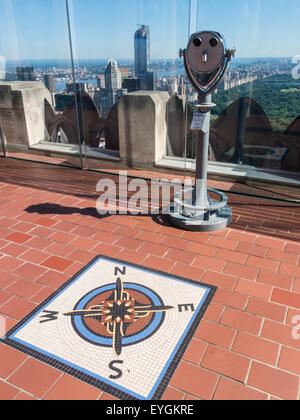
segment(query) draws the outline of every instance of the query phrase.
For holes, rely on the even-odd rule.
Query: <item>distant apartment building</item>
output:
[[[87,83],[78,82],[74,83],[67,83],[66,86],[66,90],[65,92],[61,92],[54,95],[54,101],[56,109],[56,110],[61,112],[71,104],[74,98],[75,92],[76,94],[80,93],[84,93],[82,92],[89,94],[92,99],[93,99],[95,94],[95,90],[94,86],[90,83]]]
[[[17,81],[34,81],[36,80],[34,72],[34,67],[30,66],[23,66],[21,67],[17,67],[16,69],[16,73]]]
[[[184,76],[181,76],[179,80],[178,93],[181,96],[185,99],[186,99],[187,91],[186,80]]]
[[[136,78],[128,78],[124,79],[122,84],[122,88],[125,89],[130,93],[141,90],[141,88],[140,79]]]
[[[178,82],[177,78],[173,78],[170,82],[169,84],[168,91],[170,95],[170,96],[174,96],[179,94],[179,89]]]
[[[66,86],[67,93],[68,92],[72,93],[76,92],[76,93],[80,92],[84,92],[88,93],[94,89],[94,87],[91,83],[87,83],[77,82],[75,83],[68,83]]]
[[[122,81],[127,78],[130,78],[131,74],[131,72],[129,68],[120,68],[121,75]]]
[[[122,95],[128,93],[127,90],[121,89],[102,89],[100,92],[100,106],[102,117],[106,118],[111,110],[114,104],[116,104]],[[95,100],[96,104],[97,104],[98,100]]]
[[[62,92],[55,94],[55,105],[56,111],[62,112],[66,109],[65,108],[69,107],[73,100],[74,96],[72,93],[68,92]]]
[[[140,80],[140,89],[142,90],[149,91],[153,91],[155,90],[156,82],[156,74],[153,72],[148,72],[144,73],[140,73],[138,77]]]
[[[104,88],[104,77],[102,76],[97,76],[97,88],[100,89]]]
[[[55,88],[55,81],[54,76],[50,74],[46,74],[44,77],[44,83],[46,87],[50,92],[51,94],[55,93],[56,89]]]
[[[49,91],[51,95],[52,102],[51,103],[54,108],[56,106],[55,99],[55,91],[56,93],[55,81],[54,76],[51,74],[45,74],[44,77],[44,82],[45,86]]]

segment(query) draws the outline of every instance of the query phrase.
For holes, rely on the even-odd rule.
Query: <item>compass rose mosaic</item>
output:
[[[8,333],[4,343],[18,349],[113,395],[120,399],[160,399],[166,388],[198,326],[205,311],[215,291],[214,287],[200,283],[102,256],[98,256]]]

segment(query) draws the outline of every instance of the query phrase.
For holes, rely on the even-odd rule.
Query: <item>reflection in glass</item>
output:
[[[74,127],[67,124],[65,118],[59,114],[74,100],[74,93],[66,90],[72,79],[72,63],[71,65],[65,2],[58,0],[51,0],[44,2],[37,0],[7,0],[0,2],[0,23],[2,28],[6,28],[5,37],[0,37],[0,118],[5,146],[9,156],[19,157],[27,159],[36,159],[37,154],[39,161],[77,165],[79,152],[78,135],[69,140],[74,131]],[[51,153],[61,154],[68,143],[73,143],[72,152],[73,158],[51,157]],[[49,132],[45,115],[60,119],[60,123],[54,129]],[[56,104],[56,95],[58,95],[58,108]],[[48,149],[50,141],[53,149]],[[67,93],[63,99],[63,92]]]
[[[237,56],[227,74],[223,84],[213,96],[213,101],[218,105],[212,110],[211,160],[220,162],[249,165],[256,167],[277,170],[300,171],[300,127],[298,122],[300,114],[300,84],[299,77],[295,77],[295,61],[294,57],[297,52],[300,29],[297,23],[298,3],[293,0],[232,0],[225,3],[220,0],[213,0],[208,4],[199,0],[199,13],[198,26],[218,30],[225,34],[230,44],[237,46]]]
[[[190,33],[208,28],[223,33],[229,44],[237,47],[237,56],[213,99],[217,106],[212,110],[212,130],[210,150],[210,159],[217,162],[254,166],[260,168],[299,172],[300,164],[300,72],[298,42],[300,36],[298,0],[212,0],[208,3],[201,0],[161,0],[154,2],[147,0],[126,1],[122,0],[68,0],[70,16],[69,23],[64,0],[2,0],[0,4],[0,23],[2,28],[9,28],[0,39],[0,119],[4,143],[9,154],[22,155],[61,153],[68,154],[67,163],[85,153],[91,157],[119,156],[119,102],[126,95],[144,95],[149,98],[154,91],[162,102],[162,109],[166,125],[166,155],[170,157],[195,158],[195,143],[189,126],[197,99],[197,94],[187,81],[182,60],[178,58],[178,49],[185,45]]]
[[[87,156],[94,158],[97,151],[105,152],[118,151],[119,145],[119,132],[118,119],[120,98],[126,95],[144,95],[148,98],[154,92],[168,92],[173,99],[167,105],[166,120],[175,123],[179,131],[168,123],[168,151],[183,156],[185,152],[185,98],[180,98],[177,104],[178,95],[186,96],[186,83],[183,66],[178,57],[179,39],[185,39],[188,35],[189,9],[190,0],[166,0],[153,3],[146,0],[126,2],[122,0],[116,0],[113,7],[110,1],[95,2],[94,0],[72,0],[72,28],[76,50],[76,82],[81,83],[91,82],[90,88],[84,90],[93,101],[99,113],[99,144],[91,151],[91,143],[85,138]],[[89,131],[88,127],[89,123],[83,114],[82,121],[85,133]],[[97,163],[93,160],[89,165],[95,167]],[[142,121],[136,121],[136,125],[147,123]],[[101,16],[101,25],[99,25],[98,16]],[[174,136],[180,140],[173,141]],[[160,111],[165,114],[165,108]]]

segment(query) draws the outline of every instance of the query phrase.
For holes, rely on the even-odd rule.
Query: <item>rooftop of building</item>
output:
[[[136,38],[139,37],[145,37],[149,35],[150,27],[146,25],[138,25],[141,27],[135,32],[135,36]]]
[[[217,291],[164,394],[163,400],[232,399],[299,400],[300,356],[300,340],[295,338],[295,319],[300,317],[300,210],[297,193],[287,188],[266,187],[263,198],[258,196],[262,186],[247,187],[241,184],[209,181],[209,186],[227,190],[233,213],[233,221],[229,228],[213,233],[196,233],[179,230],[169,225],[163,218],[146,215],[112,215],[101,219],[95,209],[96,198],[95,185],[102,178],[117,179],[117,173],[112,166],[99,173],[27,161],[1,158],[0,164],[0,314],[5,318],[7,330],[12,328],[97,255],[101,254],[215,286]],[[114,397],[59,370],[1,343],[0,348],[0,399],[24,400],[57,399],[114,399]],[[156,173],[129,170],[129,174],[150,179]],[[52,164],[58,163],[53,157]]]

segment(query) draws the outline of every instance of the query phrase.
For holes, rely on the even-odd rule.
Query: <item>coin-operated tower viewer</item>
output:
[[[173,224],[187,230],[207,232],[222,229],[231,224],[232,212],[228,205],[228,200],[226,195],[219,191],[207,188],[207,174],[209,139],[210,125],[210,111],[216,105],[212,103],[212,93],[223,80],[229,64],[235,53],[236,49],[226,49],[224,36],[214,31],[203,31],[195,33],[191,36],[186,50],[180,50],[180,57],[184,58],[185,69],[189,80],[198,93],[198,99],[197,112],[194,114],[191,129],[196,133],[196,166],[195,187],[181,191],[175,195],[174,204],[170,209],[169,218]],[[209,192],[213,196],[217,196],[220,200],[211,198]]]

